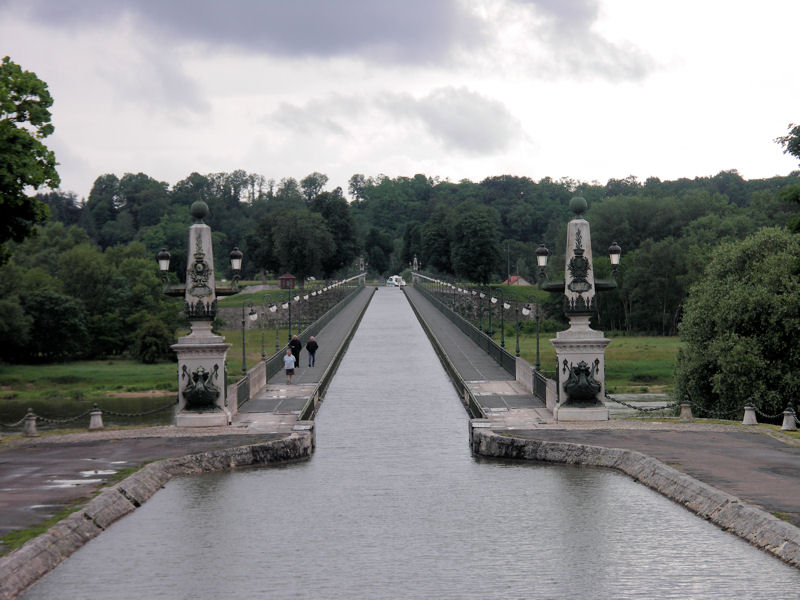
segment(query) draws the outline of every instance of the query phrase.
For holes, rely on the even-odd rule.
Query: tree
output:
[[[778,137],[775,141],[784,147],[784,152],[791,155],[800,160],[800,125],[790,124],[788,127],[788,131],[787,135]]]
[[[721,245],[713,251],[704,278],[691,287],[679,331],[686,347],[679,356],[676,372],[677,398],[687,396],[711,414],[725,415],[738,410],[749,401],[768,414],[780,413],[788,404],[796,403],[800,393],[800,347],[797,343],[797,332],[800,328],[800,238],[780,228],[765,228],[742,240]]]
[[[321,215],[305,209],[299,209],[277,215],[272,231],[274,254],[282,269],[293,273],[301,283],[309,275],[318,274],[322,271],[324,259],[335,251],[334,240],[326,227],[325,222]]]
[[[26,188],[38,188],[44,185],[56,190],[60,182],[56,169],[55,154],[41,142],[54,131],[49,110],[53,102],[46,83],[41,80],[32,72],[25,71],[6,56],[0,63],[0,265],[8,259],[7,242],[11,240],[19,242],[31,235],[36,224],[44,222],[48,214],[46,205],[36,198],[26,195]]]
[[[310,205],[313,200],[321,193],[328,181],[328,176],[318,172],[313,172],[300,181],[300,188],[301,186],[303,196],[305,197],[306,203]]]
[[[784,152],[789,154],[800,160],[800,125],[790,124],[788,134],[777,138],[776,142],[780,143],[784,148]],[[781,199],[786,202],[792,202],[800,204],[800,184],[796,184],[783,189],[780,193]],[[796,233],[800,233],[800,216],[792,219],[789,223],[789,228]]]
[[[312,210],[319,213],[324,219],[328,230],[331,234],[335,245],[334,252],[323,258],[323,270],[329,275],[350,264],[358,256],[359,246],[354,225],[349,206],[342,194],[342,189],[338,187],[332,192],[321,192],[314,197],[311,203]]]
[[[482,283],[489,283],[492,274],[499,262],[497,224],[498,220],[494,212],[484,206],[462,206],[453,223],[453,231],[451,247],[451,259],[453,268],[457,276]]]
[[[81,357],[85,352],[88,339],[85,311],[81,302],[69,296],[50,291],[44,291],[26,296],[21,299],[24,310],[31,318],[30,339],[25,349],[28,359],[36,361],[54,361]]]
[[[152,364],[162,359],[167,359],[171,358],[171,345],[173,341],[173,337],[172,333],[162,321],[156,318],[151,317],[143,322],[136,333],[134,351],[134,355],[142,362],[146,364]]]
[[[431,216],[422,227],[420,232],[421,246],[421,253],[419,258],[422,262],[424,268],[437,270],[441,272],[449,273],[453,271],[451,260],[451,250],[452,224],[454,217],[447,207],[440,205],[433,212]]]

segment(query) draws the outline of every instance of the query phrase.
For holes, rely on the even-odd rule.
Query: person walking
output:
[[[291,349],[287,349],[286,354],[283,358],[287,384],[291,384],[294,371],[295,364],[296,364],[294,355],[292,353]]]
[[[299,366],[300,362],[300,352],[302,348],[302,344],[297,335],[294,335],[288,345],[291,352],[294,356],[296,366]]]
[[[319,346],[313,335],[311,337],[306,345],[306,349],[308,354],[308,367],[315,367],[315,354]]]

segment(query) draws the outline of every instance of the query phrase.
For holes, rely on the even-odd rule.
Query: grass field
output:
[[[613,336],[606,350],[605,362],[606,370],[606,387],[610,393],[670,393],[674,388],[674,372],[676,356],[681,343],[678,337],[624,336]],[[556,368],[556,360],[555,349],[549,340],[555,337],[555,332],[540,332],[540,360],[542,371],[553,372]],[[533,365],[536,359],[536,335],[520,334],[520,355]],[[505,338],[505,348],[514,355],[516,342],[513,332]],[[495,333],[494,338],[499,344],[500,338],[499,333]]]
[[[105,408],[127,412],[150,411],[176,394],[176,363],[169,362],[147,365],[129,360],[104,361],[86,361],[45,365],[0,365],[0,422],[8,423],[19,418],[29,406],[39,414],[58,416],[78,414],[96,402]],[[606,352],[607,389],[611,392],[671,392],[674,386],[673,375],[675,360],[680,343],[679,338],[634,336],[612,337]],[[219,332],[231,346],[227,355],[229,378],[234,379],[242,373],[242,329],[227,329]],[[262,336],[260,329],[248,329],[245,336],[246,368],[251,368],[261,360]],[[556,334],[543,331],[540,335],[540,358],[542,369],[548,372],[555,371],[555,351],[549,340]],[[533,365],[536,358],[536,335],[520,334],[520,354]],[[275,352],[276,334],[273,328],[264,330],[264,348],[267,358]],[[282,349],[288,340],[288,328],[278,330],[278,345]],[[512,331],[505,339],[507,351],[515,353],[515,339]],[[494,339],[499,342],[498,331]]]

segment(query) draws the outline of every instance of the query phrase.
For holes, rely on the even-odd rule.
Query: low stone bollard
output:
[[[784,416],[783,423],[781,429],[783,431],[796,431],[797,427],[794,410],[790,407],[787,407],[783,414]]]
[[[29,408],[24,418],[23,431],[23,436],[30,437],[37,437],[38,433],[36,425],[37,418],[33,411]]]
[[[687,403],[682,403],[680,406],[681,410],[678,418],[679,422],[693,422],[693,416],[692,412],[691,405]]]
[[[95,402],[93,410],[90,413],[89,431],[101,429],[104,427],[102,417],[102,412],[99,408]]]
[[[745,405],[744,410],[744,417],[742,423],[744,425],[757,425],[758,423],[755,411],[755,407],[750,405]]]

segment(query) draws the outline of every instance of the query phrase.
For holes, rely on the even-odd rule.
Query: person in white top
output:
[[[287,384],[291,384],[294,371],[296,364],[295,358],[292,353],[291,349],[287,349],[286,354],[283,358],[286,376],[287,380]]]

